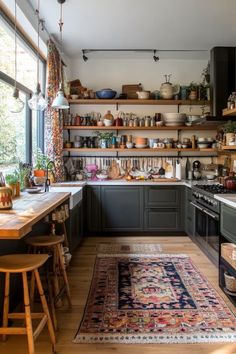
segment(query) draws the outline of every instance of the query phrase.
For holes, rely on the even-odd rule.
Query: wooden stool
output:
[[[52,271],[51,280],[53,284],[54,290],[54,294],[52,294],[50,282],[48,282],[49,292],[49,300],[51,308],[54,325],[55,329],[57,329],[57,323],[55,311],[55,306],[61,298],[65,291],[67,297],[69,308],[72,306],[69,285],[62,252],[62,245],[64,241],[64,236],[48,235],[50,236],[40,236],[30,237],[26,239],[26,243],[32,247],[34,253],[40,252],[41,253],[46,252],[52,255]],[[34,285],[32,281],[31,290],[31,297],[33,300],[34,289]],[[63,285],[60,287],[60,275],[63,281]]]
[[[6,335],[23,335],[23,334],[27,335],[28,341],[28,350],[29,354],[35,354],[34,341],[38,336],[47,322],[48,327],[54,354],[55,352],[55,345],[56,341],[53,326],[49,312],[49,311],[38,270],[38,268],[42,266],[48,260],[49,256],[41,254],[15,254],[13,255],[8,255],[0,256],[0,272],[5,273],[5,285],[3,317],[3,325],[0,329],[0,332],[3,336],[3,340],[6,340]],[[9,313],[9,304],[10,282],[10,273],[22,273],[23,287],[24,303],[25,313]],[[35,278],[42,305],[43,311],[42,313],[32,313],[30,308],[29,291],[27,279],[27,272],[32,272]],[[25,327],[8,327],[8,319],[20,319],[25,321]],[[33,333],[32,320],[35,319],[41,319],[35,331]]]

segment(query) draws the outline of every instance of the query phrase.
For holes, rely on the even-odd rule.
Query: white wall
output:
[[[96,90],[109,87],[116,90],[119,94],[122,89],[122,84],[135,84],[142,83],[144,89],[152,91],[160,88],[161,83],[165,81],[163,75],[166,74],[172,74],[171,82],[183,85],[189,84],[192,81],[200,82],[202,80],[201,73],[207,64],[207,59],[200,59],[196,60],[192,59],[188,60],[182,59],[160,59],[160,61],[156,62],[152,59],[152,55],[147,58],[142,58],[138,59],[132,58],[117,59],[113,58],[101,58],[97,59],[92,57],[86,62],[80,59],[71,59],[71,80],[79,78],[83,86]]]

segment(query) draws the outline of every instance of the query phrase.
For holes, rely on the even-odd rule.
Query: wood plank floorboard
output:
[[[72,310],[68,310],[66,305],[57,310],[59,329],[57,333],[57,354],[110,354],[114,353],[125,354],[202,354],[236,354],[236,343],[228,344],[223,344],[219,343],[213,344],[150,344],[127,344],[74,344],[72,341],[80,323],[90,286],[97,249],[97,245],[101,242],[113,242],[120,243],[124,242],[137,243],[157,243],[161,244],[163,253],[184,253],[189,255],[200,270],[207,278],[225,300],[232,311],[236,313],[236,309],[222,292],[218,286],[218,270],[193,242],[187,237],[91,237],[86,239],[74,254],[68,272],[72,297],[72,302],[73,306]],[[7,343],[0,342],[0,354],[28,354],[26,336],[9,336]],[[36,354],[51,354],[51,349],[47,329],[38,338],[36,342]]]

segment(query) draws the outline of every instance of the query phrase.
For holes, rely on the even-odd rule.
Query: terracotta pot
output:
[[[45,170],[41,169],[37,169],[39,170],[34,170],[34,177],[45,177],[46,173],[45,174]]]

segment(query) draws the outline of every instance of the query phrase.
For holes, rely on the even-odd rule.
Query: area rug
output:
[[[131,243],[120,243],[122,244],[116,243],[101,243],[98,245],[97,252],[100,254],[153,254],[158,253],[162,251],[160,244],[154,244]]]
[[[117,256],[97,257],[95,265],[93,278],[83,318],[73,343],[171,343],[232,342],[236,341],[236,319],[223,300],[193,263],[187,255],[172,255],[160,254],[156,256],[137,256],[131,257],[127,255]]]

